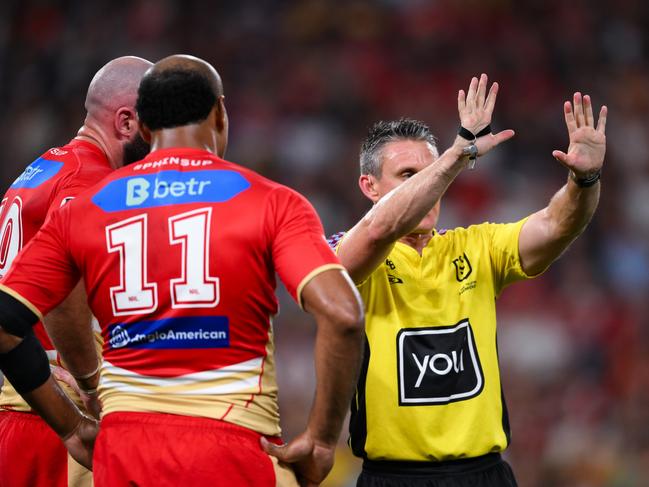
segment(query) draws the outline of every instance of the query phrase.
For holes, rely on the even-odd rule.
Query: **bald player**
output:
[[[86,118],[76,137],[64,146],[51,149],[29,165],[10,187],[3,198],[0,213],[0,236],[3,243],[0,258],[0,277],[7,274],[21,248],[27,244],[53,212],[118,167],[143,157],[148,151],[148,146],[139,134],[135,106],[139,82],[151,63],[138,57],[121,57],[110,62],[97,72],[90,84],[85,102]],[[5,381],[0,396],[0,486],[5,487],[55,487],[91,485],[91,473],[68,459],[67,451],[59,439],[18,394],[22,389],[17,383],[15,389],[9,381]],[[91,318],[82,284],[78,285],[71,295],[58,307],[45,316],[43,321],[55,342],[67,343],[72,337],[66,336],[63,326],[69,319],[88,324]],[[87,400],[92,397],[93,382],[97,381],[98,362],[92,335],[82,344],[85,355],[74,359],[83,364],[88,363],[91,368],[71,371],[90,385],[84,386],[92,395],[83,397]],[[53,344],[40,322],[27,339],[38,340],[47,352],[50,363],[55,367],[59,362]],[[80,397],[67,387],[66,392],[80,404]],[[57,367],[57,375],[63,375],[61,369]]]
[[[359,370],[363,332],[363,310],[353,284],[324,239],[321,223],[311,205],[299,194],[223,158],[228,138],[228,123],[220,78],[211,65],[190,56],[173,56],[156,63],[140,84],[137,108],[144,139],[151,142],[152,152],[142,161],[120,169],[55,214],[4,278],[0,295],[0,352],[13,359],[0,362],[7,377],[21,382],[24,396],[62,438],[76,457],[88,463],[95,426],[60,391],[48,372],[39,343],[27,340],[33,323],[59,303],[81,276],[92,291],[88,302],[102,329],[104,344],[100,392],[104,412],[93,461],[95,483],[98,487],[124,485],[296,486],[318,486],[332,467],[335,447]],[[317,385],[310,417],[304,432],[286,446],[281,444],[273,352],[272,316],[279,310],[274,292],[276,272],[299,304],[317,320],[315,359]],[[78,338],[59,348],[64,360],[80,357],[85,352]],[[90,342],[90,327],[63,323],[71,335]],[[293,471],[268,453],[294,465]],[[83,218],[83,236],[74,226]]]

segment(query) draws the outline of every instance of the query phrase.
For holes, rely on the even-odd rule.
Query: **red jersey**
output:
[[[43,225],[51,213],[76,196],[82,191],[95,184],[113,170],[104,154],[96,145],[87,142],[74,139],[64,146],[50,149],[28,166],[9,188],[3,197],[0,208],[0,278],[6,274],[21,248],[29,242]],[[0,398],[0,408],[7,408],[17,410],[30,410],[27,405],[10,387],[4,386]],[[53,362],[56,358],[54,348],[41,323],[35,326],[35,332]]]
[[[80,276],[85,280],[90,307],[102,327],[104,349],[100,392],[105,414],[117,411],[150,411],[209,417],[233,422],[267,435],[278,435],[279,427],[273,357],[272,318],[277,312],[275,272],[299,303],[302,287],[321,271],[342,267],[324,239],[322,226],[312,206],[298,193],[200,149],[172,149],[156,150],[140,162],[120,169],[54,214],[2,282],[2,288],[25,303],[38,315],[47,313],[65,297]]]

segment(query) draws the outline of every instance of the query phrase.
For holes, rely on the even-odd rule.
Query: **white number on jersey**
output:
[[[110,292],[114,316],[133,314],[147,314],[157,309],[157,284],[147,283],[147,266],[144,260],[147,253],[147,215],[144,214],[121,221],[106,227],[106,237],[109,252],[119,252],[120,258],[120,284],[110,288]]]
[[[170,280],[170,288],[172,308],[203,308],[216,306],[219,301],[219,279],[209,275],[209,246],[212,209],[208,207],[179,214],[168,219],[169,241],[171,245],[182,245],[181,276]],[[158,305],[158,284],[148,282],[147,275],[148,264],[147,259],[147,215],[143,214],[112,224],[106,228],[107,247],[109,252],[120,252],[120,285],[109,288],[114,315],[146,314],[154,311]]]
[[[23,245],[22,218],[22,201],[20,197],[16,196],[9,207],[5,216],[0,225],[0,278],[4,276],[8,271],[13,261]],[[0,216],[4,212],[7,202],[7,198],[4,198],[0,206]]]

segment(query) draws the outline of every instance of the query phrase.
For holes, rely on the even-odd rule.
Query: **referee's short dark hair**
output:
[[[139,87],[136,108],[140,121],[150,130],[157,130],[167,128],[171,128],[198,123],[206,119],[218,99],[212,85],[206,76],[195,70],[179,69],[170,69],[151,73],[144,77]]]
[[[429,128],[424,122],[406,118],[392,121],[380,121],[374,124],[370,129],[366,138],[361,147],[360,154],[360,168],[361,174],[365,175],[370,174],[376,177],[380,177],[381,173],[381,150],[386,143],[399,140],[407,140],[424,141],[430,143],[432,147],[436,147],[436,140]]]

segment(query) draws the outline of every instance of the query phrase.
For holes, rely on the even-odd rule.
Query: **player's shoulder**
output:
[[[262,192],[274,193],[279,196],[284,196],[295,195],[302,197],[297,191],[283,184],[264,176],[252,169],[230,161],[222,160],[223,166],[239,172]]]
[[[79,159],[72,145],[69,143],[63,146],[50,148],[30,163],[11,184],[10,189],[33,189],[41,187],[46,183],[56,182],[77,171],[79,166]]]
[[[61,163],[65,165],[70,169],[85,167],[98,167],[110,169],[108,161],[104,153],[99,147],[92,143],[76,139],[73,139],[66,144],[62,146],[51,148],[42,155],[40,159]]]

